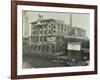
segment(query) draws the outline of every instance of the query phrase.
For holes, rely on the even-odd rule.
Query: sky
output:
[[[38,16],[39,14],[43,16],[44,19],[50,19],[51,18],[60,20],[64,21],[65,24],[70,24],[70,13],[65,12],[67,13],[57,12],[40,12],[28,11],[24,11],[22,12],[26,15],[23,16],[27,16],[29,19],[29,24],[28,22],[29,26],[28,26],[30,29],[30,23],[36,21],[39,17]],[[89,26],[90,28],[89,23],[89,17],[90,17],[88,13],[87,14],[83,13],[72,13],[72,25],[73,27],[77,27],[82,28],[86,30],[86,37],[90,38],[89,37]],[[30,36],[30,31],[29,34]]]

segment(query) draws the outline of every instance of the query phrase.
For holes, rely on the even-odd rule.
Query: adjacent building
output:
[[[25,11],[23,11],[23,12],[22,16],[23,15],[22,19],[23,25],[21,26],[25,27],[23,29],[23,35],[24,37],[28,37],[29,35],[29,20],[28,13]]]

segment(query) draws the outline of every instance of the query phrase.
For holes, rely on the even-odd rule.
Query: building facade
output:
[[[63,48],[64,47],[62,47],[64,43],[63,39],[63,35],[64,36],[69,34],[65,31],[68,29],[66,25],[62,22],[58,20],[50,19],[48,19],[44,20],[38,21],[31,23],[31,44],[32,44],[31,48],[33,52],[39,55],[45,54],[52,55],[57,55],[53,53],[55,53],[62,52]]]

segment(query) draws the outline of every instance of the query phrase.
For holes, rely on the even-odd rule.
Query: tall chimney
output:
[[[72,13],[70,13],[70,25],[72,28]]]

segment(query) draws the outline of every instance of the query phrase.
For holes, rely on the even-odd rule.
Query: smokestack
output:
[[[72,13],[70,13],[70,25],[72,28]]]

